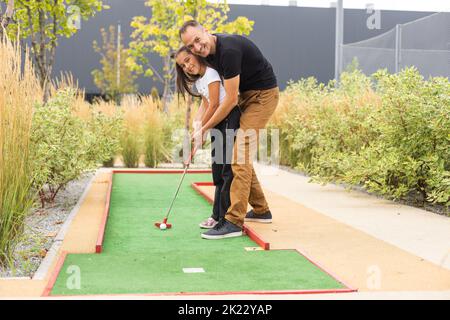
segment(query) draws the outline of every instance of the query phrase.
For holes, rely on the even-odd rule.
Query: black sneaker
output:
[[[272,221],[272,215],[270,211],[270,210],[265,213],[261,214],[255,214],[252,209],[246,214],[245,221],[252,222],[267,223],[271,223]]]
[[[241,228],[234,224],[224,219],[223,219],[212,229],[202,234],[201,237],[205,239],[221,239],[226,238],[237,237],[242,236],[242,228]]]

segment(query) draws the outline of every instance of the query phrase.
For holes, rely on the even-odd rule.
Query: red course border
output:
[[[243,230],[249,237],[251,239],[255,242],[261,247],[265,250],[270,250],[270,245],[269,243],[264,241],[255,231],[248,226],[244,224],[243,229]],[[206,193],[199,187],[206,186],[211,186],[215,185],[211,182],[194,182],[191,186],[193,187],[195,191],[205,198],[208,202],[212,204],[214,200],[209,196],[210,195]]]
[[[105,207],[98,234],[95,252],[97,253],[101,253],[102,251],[104,237],[104,233],[106,228],[107,218],[108,220],[110,206],[110,202],[112,187],[112,182],[113,172],[109,175],[108,182],[108,191],[107,191]]]
[[[66,251],[62,251],[54,270],[48,282],[47,286],[46,286],[42,295],[43,297],[47,297],[51,295],[50,294],[56,281],[59,274],[64,264],[66,257],[68,253]]]
[[[216,292],[182,292],[164,293],[142,294],[111,294],[83,295],[83,297],[87,297],[92,296],[96,297],[103,296],[179,296],[208,295],[227,295],[250,294],[262,295],[273,294],[313,294],[336,293],[346,293],[355,292],[358,290],[348,285],[315,261],[309,256],[305,252],[295,249],[299,254],[304,256],[308,260],[317,267],[342,284],[346,288],[340,289],[292,290],[264,291],[238,291]],[[159,174],[163,173],[168,174],[182,173],[185,171],[178,169],[156,170],[141,170],[116,169],[111,171],[108,181],[108,189],[104,212],[98,235],[95,253],[102,253],[104,235],[109,214],[112,186],[112,178],[115,173],[132,173]],[[68,252],[63,251],[44,291],[42,297],[49,297],[51,292],[64,263]],[[266,242],[251,228],[244,223],[243,230],[251,239],[265,250],[270,250],[270,243]],[[213,199],[205,192],[198,187],[205,186],[213,186],[213,182],[196,182],[191,185],[193,189],[206,199],[209,203],[213,203]],[[188,173],[210,173],[212,170],[188,170]],[[60,296],[56,295],[52,297],[71,297],[69,296]],[[283,250],[292,250],[290,249],[280,249]]]
[[[133,170],[125,169],[115,169],[111,171],[110,176],[108,180],[108,189],[106,201],[105,208],[97,239],[97,242],[95,252],[97,253],[101,253],[103,248],[104,235],[109,214],[110,204],[110,200],[112,188],[112,178],[115,173],[129,173],[152,174],[162,174],[160,173],[169,174],[175,174],[184,173],[184,170],[178,169],[168,169],[164,170],[156,169],[155,170],[149,169],[137,169]],[[199,169],[195,169],[191,170],[188,170],[188,173],[211,173],[211,170]]]

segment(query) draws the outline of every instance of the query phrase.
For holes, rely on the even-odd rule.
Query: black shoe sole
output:
[[[250,222],[267,223],[272,223],[272,219],[266,219],[250,218],[245,218],[244,221]]]
[[[222,235],[208,235],[202,234],[201,237],[205,239],[211,240],[215,240],[227,238],[238,237],[243,235],[243,232],[241,231],[237,232],[234,232]]]

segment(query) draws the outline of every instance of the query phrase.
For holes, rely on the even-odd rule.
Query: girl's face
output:
[[[182,69],[186,74],[193,75],[199,75],[203,69],[198,59],[192,54],[185,51],[183,51],[178,54],[176,58],[176,62]]]

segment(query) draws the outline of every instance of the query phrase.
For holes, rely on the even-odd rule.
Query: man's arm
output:
[[[210,129],[214,127],[224,119],[226,118],[231,111],[238,103],[238,99],[240,76],[238,75],[232,78],[224,80],[224,87],[226,92],[226,96],[223,101],[219,106],[207,123],[203,125],[203,133]]]
[[[202,96],[202,101],[196,114],[193,121],[193,128],[194,132],[202,128],[202,127],[204,123],[202,121],[205,115],[205,112],[208,107],[208,101],[203,97]]]
[[[220,95],[220,81],[217,81],[213,82],[208,85],[209,97],[209,103],[208,107],[202,118],[202,126],[204,126],[211,118],[216,111],[219,105]]]
[[[208,107],[208,103],[206,99],[203,97],[202,96],[202,101],[196,114],[194,118],[194,121],[198,122],[202,120],[204,116],[206,108]]]

